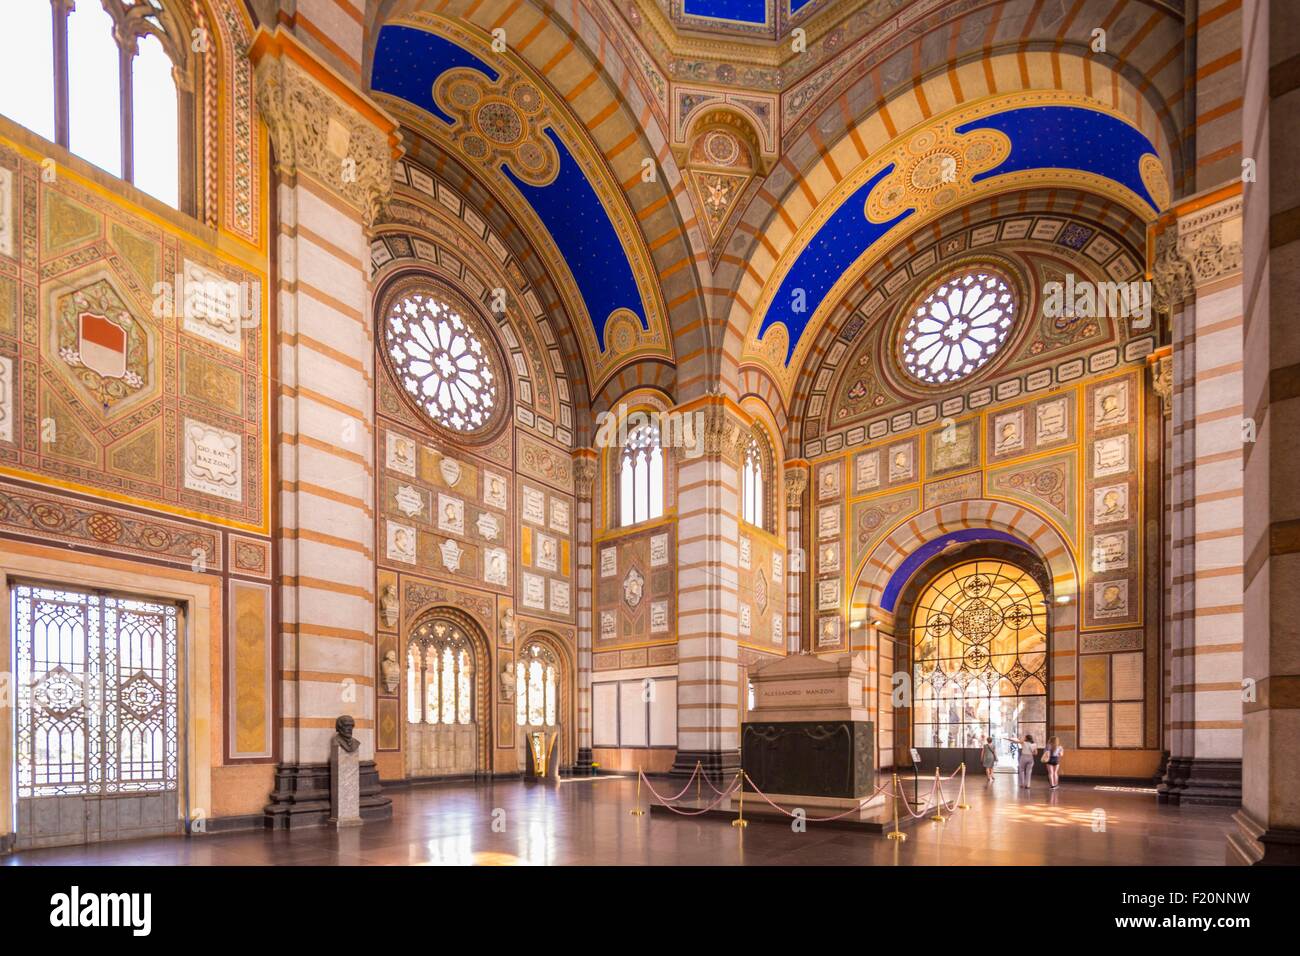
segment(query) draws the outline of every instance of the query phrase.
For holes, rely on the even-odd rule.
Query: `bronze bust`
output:
[[[351,715],[342,715],[337,718],[335,725],[336,733],[333,739],[343,751],[350,754],[357,752],[361,742],[353,736],[355,721]]]

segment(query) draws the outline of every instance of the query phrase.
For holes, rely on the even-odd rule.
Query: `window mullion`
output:
[[[130,43],[119,41],[119,79],[122,173],[122,178],[128,182],[134,182],[133,113],[133,81],[132,68],[136,50],[136,39],[132,36]]]
[[[54,121],[56,143],[66,149],[70,147],[69,114],[69,80],[67,23],[71,8],[71,0],[50,0],[53,8],[52,16],[55,114]]]

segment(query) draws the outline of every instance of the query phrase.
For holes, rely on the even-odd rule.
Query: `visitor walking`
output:
[[[1006,738],[1015,742],[1020,746],[1018,768],[1018,781],[1021,788],[1030,789],[1033,769],[1038,748],[1032,735],[1027,734],[1024,738],[1010,737]]]
[[[1059,785],[1060,762],[1065,749],[1060,745],[1058,736],[1053,736],[1048,739],[1044,752],[1043,760],[1046,765],[1051,789],[1056,789]]]
[[[986,774],[988,782],[992,783],[994,779],[994,769],[997,758],[995,745],[991,737],[986,737],[981,752],[981,762]]]

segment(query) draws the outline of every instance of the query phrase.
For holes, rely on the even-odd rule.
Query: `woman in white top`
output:
[[[1038,748],[1034,741],[1032,735],[1027,735],[1023,738],[1013,737],[1006,738],[1020,745],[1018,764],[1018,781],[1021,788],[1030,789],[1032,773]]]

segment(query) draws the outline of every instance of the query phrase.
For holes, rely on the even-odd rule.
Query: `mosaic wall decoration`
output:
[[[1143,464],[1140,426],[1143,382],[1140,373],[1131,373],[1087,385],[1083,393],[1087,440],[1083,493],[1084,511],[1082,554],[1084,559],[1083,628],[1110,628],[1135,625],[1142,620],[1141,527],[1140,475]]]
[[[597,541],[595,545],[595,606],[593,627],[595,648],[603,650],[621,645],[673,641],[676,637],[676,562],[675,525],[664,523],[641,530]]]
[[[389,426],[378,428],[380,479],[377,483],[377,511],[382,519],[378,546],[381,565],[507,593],[512,592],[511,480],[508,471],[477,462],[462,452],[446,449]]]
[[[919,509],[920,497],[916,488],[854,502],[851,508],[850,542],[851,552],[849,572],[855,572],[878,542],[898,523]]]
[[[738,537],[738,569],[737,580],[738,624],[737,639],[739,643],[771,650],[783,650],[785,645],[786,601],[786,583],[785,550],[767,535],[742,523]]]
[[[988,470],[986,477],[988,495],[1024,502],[1056,523],[1068,540],[1076,540],[1078,527],[1077,514],[1077,452],[1072,451]]]
[[[518,479],[519,549],[518,553],[519,577],[517,590],[518,606],[522,612],[572,621],[576,607],[574,588],[575,557],[573,544],[574,524],[574,499],[522,476]]]
[[[270,585],[231,580],[229,584],[229,612],[226,651],[227,700],[226,707],[227,755],[232,758],[272,758],[274,751],[274,687],[276,679],[273,663],[273,644],[269,638],[272,622],[272,590]]]
[[[12,237],[0,259],[0,469],[36,481],[55,480],[74,490],[252,531],[266,531],[268,522],[266,333],[264,274],[135,213],[131,207],[66,174],[46,182],[38,158],[0,139],[0,163],[12,193]]]

